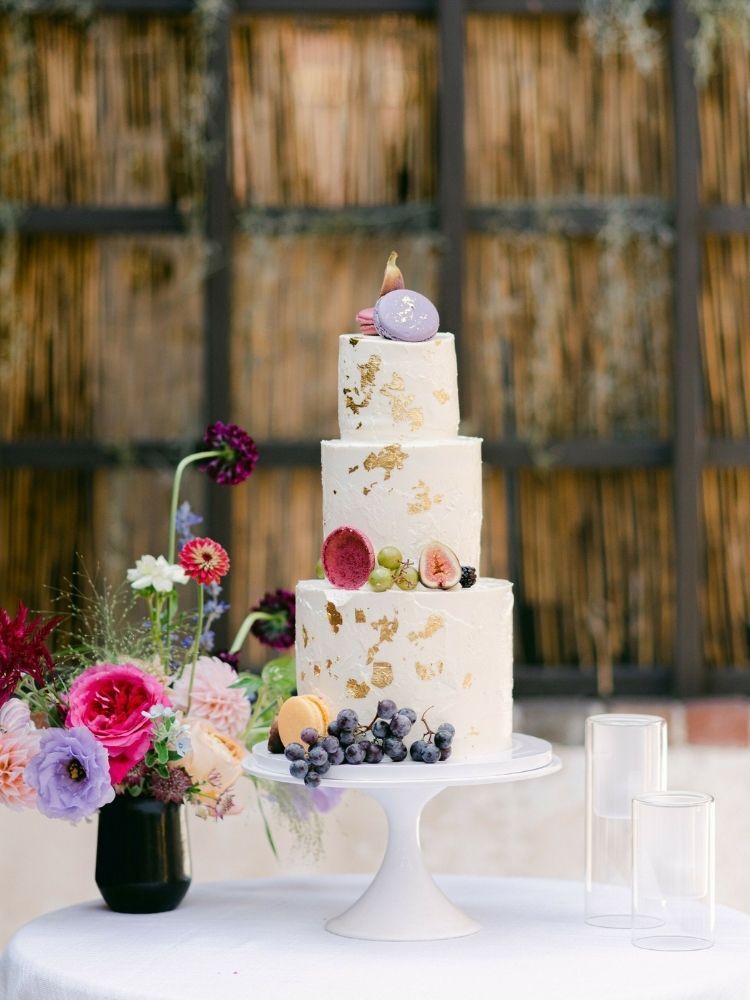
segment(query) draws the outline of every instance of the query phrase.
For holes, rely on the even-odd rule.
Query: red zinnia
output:
[[[52,657],[44,642],[52,630],[63,620],[61,616],[54,617],[43,625],[39,617],[28,621],[28,610],[20,601],[15,619],[11,619],[5,608],[0,610],[0,707],[8,701],[13,694],[23,674],[31,676],[38,686],[42,686],[46,680],[45,675],[53,669]]]
[[[220,544],[209,538],[195,538],[186,543],[182,548],[179,555],[179,563],[190,578],[205,586],[216,583],[228,572],[230,565],[228,554]]]

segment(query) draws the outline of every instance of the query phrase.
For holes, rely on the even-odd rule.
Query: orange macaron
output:
[[[307,728],[315,729],[323,738],[327,733],[327,728],[331,718],[329,710],[321,698],[315,695],[307,694],[290,697],[281,706],[277,720],[279,735],[284,746],[300,741],[300,733]]]

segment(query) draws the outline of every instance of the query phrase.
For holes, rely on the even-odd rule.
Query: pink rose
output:
[[[155,704],[171,705],[162,684],[133,665],[104,663],[89,667],[74,681],[69,693],[69,708],[66,727],[85,726],[107,750],[109,756],[110,774],[113,784],[120,782],[131,768],[142,760],[150,746],[153,727],[152,720],[144,716]]]

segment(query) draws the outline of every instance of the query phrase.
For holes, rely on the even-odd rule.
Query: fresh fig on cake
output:
[[[462,568],[459,560],[455,553],[447,546],[434,540],[422,550],[419,562],[419,577],[422,584],[426,587],[431,589],[450,590],[461,582]]]
[[[379,297],[384,295],[391,291],[403,289],[405,286],[403,275],[396,263],[398,256],[397,251],[392,251],[389,256],[385,270],[382,285],[380,290]]]
[[[268,751],[274,754],[283,754],[285,749],[279,733],[278,718],[276,718],[272,723],[270,728],[268,740]]]

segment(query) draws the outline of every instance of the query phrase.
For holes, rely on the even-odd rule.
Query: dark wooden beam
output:
[[[514,669],[514,698],[526,698],[538,696],[555,697],[598,697],[596,672],[590,669],[550,665],[530,666],[515,664]],[[627,666],[614,668],[614,696],[653,696],[669,694],[672,672],[664,667]]]
[[[707,675],[707,693],[714,695],[735,695],[739,694],[750,695],[750,668],[731,667],[722,669],[712,668]]]
[[[206,142],[210,157],[206,170],[205,233],[211,259],[205,279],[204,336],[205,377],[204,388],[204,415],[207,422],[231,420],[231,342],[232,242],[233,220],[229,135],[229,59],[231,10],[228,5],[219,5],[208,34],[208,78],[213,82],[208,94]],[[232,553],[232,490],[221,489],[206,491],[207,527],[214,538]],[[229,646],[228,620],[225,615],[218,623],[216,633],[218,646]],[[230,601],[230,577],[223,583],[225,600]]]
[[[582,12],[584,5],[584,0],[467,0],[467,10],[473,13],[484,13],[526,15],[577,15]],[[656,14],[663,14],[668,13],[670,6],[670,0],[654,0],[650,7],[650,11]]]
[[[674,0],[671,37],[674,108],[675,190],[676,198],[673,354],[674,408],[674,462],[675,574],[676,604],[674,645],[676,693],[683,697],[698,695],[703,688],[702,637],[699,594],[701,582],[702,548],[700,489],[702,448],[701,383],[701,358],[699,336],[698,298],[700,283],[699,139],[697,98],[688,43],[696,31],[695,19],[688,7],[688,0]]]
[[[185,222],[177,207],[163,206],[81,206],[37,207],[19,208],[17,214],[11,213],[5,224],[12,226],[25,235],[93,235],[141,233],[148,234],[181,233],[185,232]]]
[[[704,208],[702,212],[702,223],[705,232],[719,235],[750,234],[750,205],[717,205]]]
[[[465,234],[464,187],[464,0],[437,0],[440,55],[438,163],[439,179],[439,207],[440,229],[443,240],[439,299],[442,329],[456,333],[459,373],[464,372],[464,379],[459,374],[459,386],[465,385],[466,365],[461,364],[463,357],[461,336],[464,240]]]
[[[236,0],[236,9],[243,13],[315,15],[341,15],[346,16],[397,13],[424,15],[432,15],[435,10],[435,0],[318,0],[263,0]]]
[[[584,439],[548,443],[534,448],[522,441],[484,441],[483,456],[487,464],[511,469],[528,467],[565,469],[616,469],[662,467],[669,466],[672,456],[671,442],[641,440],[627,441]]]
[[[750,440],[713,439],[706,442],[705,446],[703,464],[708,466],[723,467],[750,466]]]
[[[562,199],[531,201],[509,201],[493,205],[472,206],[467,209],[466,218],[468,227],[473,231],[490,232],[559,232],[571,236],[594,236],[600,233],[617,210],[626,209],[628,217],[638,217],[641,230],[652,229],[656,232],[673,224],[674,207],[666,200],[651,198],[629,199]]]
[[[367,233],[404,232],[408,233],[437,231],[439,218],[437,205],[431,203],[413,202],[393,205],[353,206],[333,209],[308,206],[281,208],[248,207],[239,211],[237,215],[237,223],[240,230],[250,234],[266,235],[311,232],[318,234],[331,234],[357,232]]]
[[[671,446],[668,442],[588,440],[557,442],[535,449],[521,441],[484,441],[483,454],[486,465],[509,469],[538,468],[612,469],[662,467],[670,464]],[[81,441],[30,440],[0,443],[0,466],[52,468],[64,467],[93,469],[98,467],[127,466],[161,467],[172,464],[185,454],[200,447],[200,442],[187,441],[137,441],[122,445]],[[264,466],[317,466],[320,461],[320,445],[317,440],[257,442]],[[750,442],[744,442],[745,464],[750,464]],[[733,460],[725,464],[743,464]],[[227,416],[223,410],[218,416]]]

